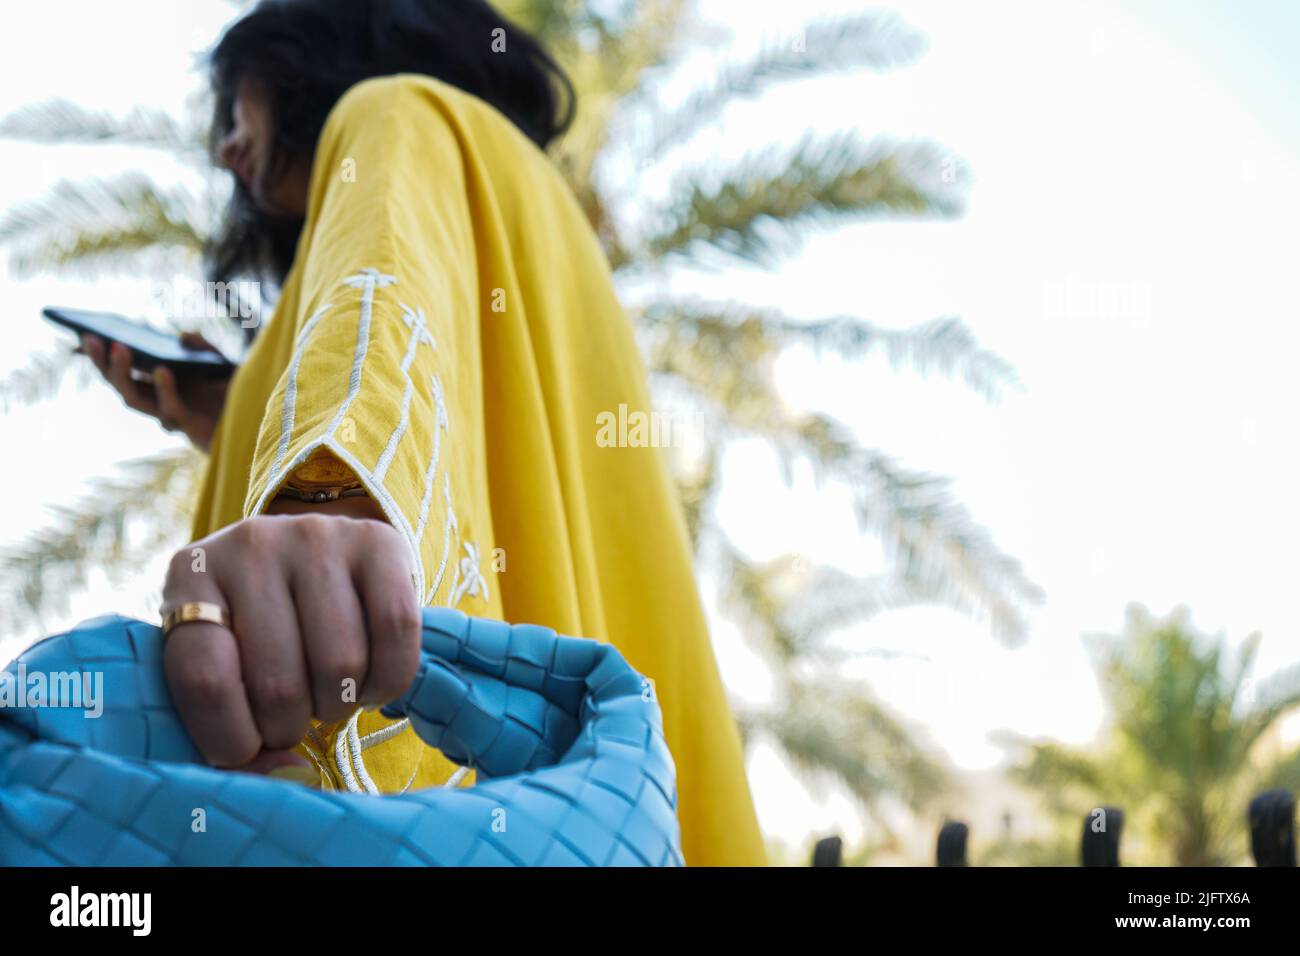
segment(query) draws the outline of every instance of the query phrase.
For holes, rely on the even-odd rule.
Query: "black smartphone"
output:
[[[235,371],[236,365],[219,352],[212,349],[193,349],[183,346],[176,336],[158,330],[144,323],[110,313],[68,308],[48,307],[42,310],[43,317],[54,323],[78,333],[90,333],[110,342],[119,342],[132,352],[132,369],[147,378],[160,363],[172,368],[179,374],[213,378],[228,377]]]

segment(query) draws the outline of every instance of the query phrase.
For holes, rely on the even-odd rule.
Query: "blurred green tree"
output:
[[[746,633],[781,682],[771,707],[741,711],[742,727],[776,742],[799,768],[837,778],[866,804],[885,794],[917,804],[942,786],[943,768],[859,686],[837,679],[823,639],[830,629],[904,603],[941,603],[984,618],[1000,637],[1013,641],[1025,631],[1024,610],[1040,596],[1020,568],[950,495],[945,480],[903,468],[886,455],[864,446],[834,417],[789,409],[778,392],[773,364],[783,350],[802,345],[852,358],[882,352],[893,364],[960,377],[988,399],[1015,382],[1009,366],[979,346],[961,321],[947,316],[900,332],[848,317],[801,320],[744,302],[684,299],[656,291],[624,296],[641,340],[658,400],[685,403],[706,429],[705,447],[673,460],[699,562],[716,575],[726,608],[747,622]],[[733,164],[698,158],[685,162],[666,201],[639,200],[635,216],[620,211],[618,199],[630,191],[627,170],[651,170],[741,99],[756,97],[775,84],[845,70],[894,68],[917,58],[924,39],[891,14],[877,12],[807,24],[794,36],[717,70],[712,79],[670,106],[661,102],[661,81],[713,41],[685,0],[502,0],[503,11],[540,36],[570,72],[579,94],[578,119],[552,152],[603,244],[620,285],[665,290],[674,271],[724,263],[771,270],[809,229],[881,214],[951,216],[960,212],[968,174],[953,155],[931,143],[866,141],[853,132],[805,136],[792,148],[757,147]],[[49,195],[0,217],[0,237],[18,274],[73,270],[83,273],[178,259],[195,273],[230,186],[213,179],[201,194],[130,175],[101,181],[62,182]],[[184,508],[202,461],[192,452],[178,452],[132,464],[128,479],[96,483],[94,497],[58,513],[54,525],[0,556],[0,580],[13,628],[72,592],[92,568],[134,569],[165,545],[158,534],[127,534],[140,521],[181,543]],[[880,539],[891,559],[888,574],[862,582],[791,556],[766,564],[752,564],[732,546],[713,514],[727,444],[754,436],[770,443],[787,475],[794,462],[809,462],[819,478],[851,486],[859,524]],[[115,118],[59,102],[28,107],[0,121],[0,135],[48,143],[101,142],[163,148],[200,167],[206,159],[199,113],[185,123],[143,108]],[[0,403],[32,402],[54,395],[70,363],[67,355],[47,355],[0,382]],[[151,511],[155,497],[171,503],[160,523]]]
[[[1247,806],[1254,793],[1274,787],[1300,791],[1300,748],[1283,750],[1276,732],[1280,720],[1300,704],[1300,666],[1258,682],[1250,675],[1261,638],[1252,634],[1236,652],[1194,630],[1185,608],[1162,620],[1133,605],[1122,636],[1096,637],[1091,642],[1098,678],[1110,709],[1109,724],[1098,747],[1080,750],[1049,742],[1020,742],[1024,757],[1012,772],[1013,778],[1038,793],[1061,827],[1057,841],[994,848],[989,860],[1078,863],[1079,838],[1088,812],[1104,803],[1122,807],[1126,815],[1121,861],[1139,865],[1217,866],[1244,863],[1248,849]]]

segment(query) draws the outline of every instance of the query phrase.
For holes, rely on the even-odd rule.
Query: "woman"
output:
[[[204,619],[176,623],[165,647],[165,672],[177,710],[200,752],[216,766],[307,774],[322,787],[388,793],[446,783],[456,768],[411,731],[374,710],[407,690],[417,667],[421,605],[449,605],[477,617],[530,622],[611,642],[652,682],[677,770],[682,845],[688,865],[761,864],[764,858],[736,733],[707,636],[682,519],[665,465],[655,448],[603,448],[595,441],[598,415],[649,407],[646,376],[600,249],[579,207],[542,151],[572,118],[572,88],[541,47],[479,0],[265,0],[228,30],[213,52],[215,158],[238,178],[223,237],[213,252],[217,279],[256,271],[281,286],[273,321],[260,331],[228,390],[200,391],[163,370],[150,390],[131,382],[124,350],[88,340],[84,347],[127,401],[211,451],[190,545],[173,559],[163,590],[166,609],[218,608]]]

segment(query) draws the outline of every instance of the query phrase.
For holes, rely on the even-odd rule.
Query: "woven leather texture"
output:
[[[647,683],[610,644],[556,635],[550,629],[471,618],[449,608],[424,610],[421,668],[409,691],[384,713],[407,715],[422,740],[476,771],[478,783],[471,788],[426,790],[385,796],[317,791],[292,782],[205,766],[171,705],[162,670],[162,632],[154,626],[119,616],[99,617],[33,646],[5,669],[16,682],[21,674],[102,673],[102,716],[91,718],[81,709],[38,706],[0,708],[0,865],[26,865],[448,865],[683,865],[676,809],[675,768],[663,735],[661,713]]]

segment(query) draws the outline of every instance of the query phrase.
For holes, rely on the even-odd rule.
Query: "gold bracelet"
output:
[[[286,483],[278,490],[277,497],[285,497],[306,502],[321,503],[336,500],[343,497],[364,496],[368,494],[367,490],[359,484],[354,486],[332,486],[309,488],[302,488]]]
[[[163,616],[162,627],[165,636],[182,624],[194,622],[204,622],[216,624],[230,630],[231,624],[229,615],[225,608],[214,603],[197,601],[199,602],[184,602],[165,612]]]
[[[348,466],[331,454],[321,454],[296,467],[286,478],[277,492],[277,496],[312,503],[321,503],[335,501],[342,497],[366,496],[368,492],[352,470]]]

